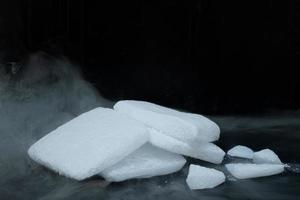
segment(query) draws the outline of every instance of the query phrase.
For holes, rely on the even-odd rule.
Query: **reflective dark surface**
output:
[[[26,152],[22,152],[18,161],[10,163],[9,169],[2,162],[0,166],[1,174],[0,172],[1,181],[0,194],[2,199],[68,199],[72,200],[81,199],[263,199],[298,199],[300,194],[300,164],[299,147],[300,137],[299,133],[300,129],[299,118],[295,117],[283,116],[285,117],[257,117],[247,118],[225,117],[218,117],[214,118],[223,128],[222,136],[218,143],[226,152],[230,147],[239,144],[247,145],[255,150],[259,150],[263,148],[270,148],[278,154],[282,161],[291,165],[291,169],[287,170],[282,174],[268,177],[244,180],[236,180],[226,172],[223,165],[216,165],[210,164],[194,159],[188,159],[188,164],[180,172],[166,176],[156,177],[148,179],[132,180],[119,183],[106,183],[100,178],[96,177],[85,181],[79,182],[59,176],[48,170],[30,161],[26,155]],[[185,182],[189,163],[195,163],[219,169],[225,172],[227,176],[227,181],[223,184],[213,189],[195,191],[191,191],[187,186]],[[224,162],[231,162],[231,158],[226,158]]]

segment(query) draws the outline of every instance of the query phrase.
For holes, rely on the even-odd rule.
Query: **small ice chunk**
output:
[[[194,190],[195,189],[200,189],[213,188],[221,184],[225,181],[225,176],[223,172],[213,169],[191,164],[189,167],[189,170],[188,175],[186,181],[190,189]]]
[[[245,146],[239,145],[236,146],[230,149],[230,150],[226,153],[231,156],[236,157],[251,159],[253,158],[253,152],[254,154],[253,150]]]
[[[264,149],[260,151],[254,153],[253,160],[253,162],[259,164],[263,163],[278,164],[282,164],[281,160],[279,158],[272,150],[268,149]]]
[[[220,130],[217,124],[205,117],[197,114],[182,112],[161,106],[152,103],[141,101],[125,100],[117,102],[114,106],[114,109],[135,119],[142,122],[148,126],[162,132],[167,135],[182,141],[187,142],[195,141],[195,139],[210,142],[214,141],[219,139]]]
[[[108,181],[114,182],[118,182],[134,178],[146,178],[173,173],[181,169],[184,165],[186,161],[181,155],[176,154],[160,149],[149,144],[146,144],[116,164],[102,171],[100,175],[104,177]]]
[[[195,158],[216,164],[220,164],[224,158],[225,152],[220,148],[216,145],[212,143],[204,142],[196,141],[198,142],[187,144],[189,143],[184,142],[163,134],[159,132],[154,129],[149,129],[150,137],[150,143],[156,146],[171,152],[191,157]]]
[[[278,164],[245,164],[239,163],[237,164],[229,164],[225,165],[226,169],[236,178],[241,179],[253,178],[267,176],[278,174],[284,171],[284,165]]]
[[[132,119],[122,115],[112,109],[100,108],[96,108],[77,117],[48,134],[32,145],[28,151],[30,157],[35,161],[63,175],[79,180],[84,179],[99,173],[106,168],[115,164],[146,143],[149,137],[147,129],[144,125]]]

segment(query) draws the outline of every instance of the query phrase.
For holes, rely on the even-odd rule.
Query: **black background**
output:
[[[161,104],[209,114],[260,113],[270,110],[291,109],[300,109],[300,82],[298,73],[300,49],[300,1],[226,1],[206,0],[122,1],[22,0],[8,0],[0,2],[0,55],[3,63],[18,62],[26,58],[31,52],[44,51],[52,55],[65,56],[74,63],[80,65],[85,78],[95,86],[103,96],[111,100],[126,99],[137,99],[151,101]]]

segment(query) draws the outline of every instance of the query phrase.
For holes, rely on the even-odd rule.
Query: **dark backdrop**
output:
[[[123,99],[138,99],[151,101],[165,105],[206,113],[250,113],[262,112],[272,109],[300,109],[300,97],[299,90],[300,82],[298,73],[300,49],[300,1],[256,1],[174,0],[152,1],[139,0],[135,1],[49,0],[2,0],[0,4],[0,46],[2,63],[18,62],[26,58],[28,54],[38,51],[44,51],[52,55],[65,56],[81,67],[84,77],[98,89],[104,97],[114,100]]]

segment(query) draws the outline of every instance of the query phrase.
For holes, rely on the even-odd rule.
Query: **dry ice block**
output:
[[[48,134],[31,146],[28,152],[30,157],[37,162],[63,175],[79,180],[84,179],[99,173],[106,168],[115,164],[146,143],[148,139],[148,133],[146,127],[142,124],[111,109],[101,108],[97,108],[85,113],[84,113]]]

